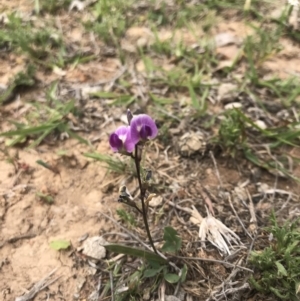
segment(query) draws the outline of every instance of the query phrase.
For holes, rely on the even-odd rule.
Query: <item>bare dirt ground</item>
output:
[[[38,293],[34,300],[73,300],[74,294],[78,294],[78,300],[86,300],[97,285],[99,279],[90,274],[89,266],[74,250],[83,244],[80,238],[87,234],[91,236],[119,232],[116,226],[102,216],[101,211],[117,218],[115,210],[124,206],[117,202],[119,185],[130,179],[127,185],[131,188],[136,187],[136,180],[111,173],[101,164],[82,155],[91,151],[91,146],[87,146],[72,138],[63,140],[58,136],[32,149],[25,148],[31,141],[9,148],[4,147],[7,140],[3,137],[0,138],[0,237],[0,300],[12,300],[26,292],[36,283],[56,268],[55,277],[60,277],[46,289]],[[170,216],[169,224],[182,230],[184,244],[188,246],[190,238],[189,233],[197,233],[197,227],[187,228],[188,216],[179,210],[176,217],[174,208],[167,202],[183,199],[190,199],[201,211],[205,217],[205,203],[203,199],[203,187],[208,188],[216,216],[225,224],[241,235],[244,242],[248,242],[225,197],[220,192],[232,192],[248,180],[247,188],[253,198],[257,219],[256,230],[267,225],[269,216],[272,209],[279,212],[278,219],[282,221],[300,215],[298,206],[300,191],[299,183],[290,179],[278,177],[264,170],[255,168],[248,162],[242,159],[233,160],[218,150],[212,150],[217,162],[217,171],[208,150],[205,155],[186,158],[180,156],[177,145],[179,137],[176,133],[172,135],[172,142],[167,152],[159,142],[154,142],[149,146],[150,152],[145,162],[156,170],[156,182],[161,187],[172,187],[163,196],[164,204],[160,210],[163,216]],[[85,17],[79,12],[70,13],[62,11],[56,18],[69,43],[79,45],[88,52],[97,53],[97,57],[90,62],[71,66],[53,72],[37,71],[38,86],[28,91],[20,91],[14,101],[0,107],[0,131],[5,132],[13,127],[8,120],[23,120],[23,115],[31,110],[30,103],[33,99],[44,99],[45,91],[54,80],[58,80],[60,84],[60,97],[65,97],[78,90],[102,81],[109,83],[119,74],[122,64],[119,59],[101,55],[104,46],[98,38],[91,39],[76,20]],[[80,136],[92,142],[93,150],[103,154],[112,154],[108,142],[108,135],[117,125],[121,124],[120,117],[126,110],[119,107],[109,107],[100,100],[91,99],[81,105],[86,112],[93,108],[93,116],[85,114],[84,131],[79,132]],[[283,78],[289,73],[300,74],[299,47],[287,40],[284,45],[284,51],[265,63],[266,74],[276,74]],[[0,54],[0,84],[7,85],[11,77],[24,68],[28,59],[21,54]],[[230,32],[237,39],[243,38],[252,31],[237,19],[229,22],[220,21],[215,28],[215,33]],[[216,68],[222,68],[235,57],[239,50],[239,43],[217,47],[216,51],[222,58]],[[270,188],[281,189],[294,195],[286,207],[281,208],[287,199],[286,195],[267,195],[265,201],[261,195],[257,198],[253,197],[260,193],[258,183],[266,184]],[[202,273],[211,273],[212,284],[216,285],[226,277],[225,268],[221,265],[213,265],[203,264]],[[32,6],[26,1],[6,1],[1,2],[0,11],[16,10],[25,14],[32,11]],[[73,251],[57,252],[49,247],[50,242],[59,239],[71,240]],[[232,199],[240,217],[246,224],[247,230],[252,231],[248,209]],[[205,300],[209,286],[199,283],[200,290],[205,298],[199,297],[199,290],[194,296],[195,300]],[[35,162],[38,160],[47,162],[56,168],[60,173],[54,173]],[[190,254],[219,257],[218,253],[203,254],[195,247],[191,248]],[[53,196],[54,202],[49,204],[39,197],[38,192]],[[223,111],[223,104],[210,105],[209,110],[214,113]],[[153,109],[144,105],[134,104],[131,110],[135,111]],[[290,147],[287,151],[294,156],[300,158],[299,148]],[[188,46],[194,43],[193,37],[186,33],[183,40]],[[112,242],[120,240],[120,236],[111,234],[107,239]],[[293,171],[294,177],[300,177],[300,167],[296,165]],[[153,219],[153,232],[163,226]],[[135,68],[143,74],[143,64],[138,61]],[[261,300],[259,296],[249,294],[247,300]],[[190,129],[194,126],[186,123],[180,133]],[[194,288],[187,283],[186,290],[192,295]],[[164,68],[173,68],[173,62],[165,62]],[[79,282],[87,281],[82,289],[78,291]],[[167,35],[167,28],[161,35]]]

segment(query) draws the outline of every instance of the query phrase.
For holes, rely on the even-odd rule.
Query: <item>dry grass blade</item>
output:
[[[15,301],[28,301],[34,298],[38,292],[39,292],[53,283],[58,279],[60,278],[60,276],[55,278],[56,279],[50,279],[55,272],[56,272],[57,268],[56,268],[52,271],[45,277],[34,285],[29,291],[29,292],[21,296],[15,298]]]

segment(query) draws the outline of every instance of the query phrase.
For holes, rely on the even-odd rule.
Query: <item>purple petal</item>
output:
[[[143,125],[140,131],[140,137],[145,140],[146,139],[152,135],[152,129],[147,125]]]
[[[123,142],[121,141],[116,133],[112,133],[110,136],[109,141],[109,143],[113,151],[115,152],[119,151],[122,147],[123,146]]]
[[[128,152],[132,152],[134,148],[135,145],[130,138],[130,131],[128,126],[120,126],[115,132],[110,135],[109,142],[111,147],[114,152],[121,151],[125,149]]]
[[[147,139],[152,139],[156,137],[158,132],[157,126],[156,125],[153,119],[149,116],[145,114],[141,114],[136,116],[131,120],[130,127],[130,134],[132,142],[136,144],[140,139],[146,140]]]
[[[120,126],[115,132],[123,142],[124,143],[126,139],[128,134],[129,134],[129,127],[127,126]]]
[[[131,137],[128,137],[124,144],[125,148],[128,153],[130,153],[134,150],[135,146],[135,142],[134,144],[131,139],[129,138]]]

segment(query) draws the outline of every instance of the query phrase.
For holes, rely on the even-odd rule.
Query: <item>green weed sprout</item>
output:
[[[300,282],[300,251],[299,247],[300,241],[300,232],[297,226],[298,222],[286,222],[283,226],[279,226],[273,213],[271,220],[272,225],[268,230],[272,239],[270,246],[261,251],[252,252],[250,260],[259,273],[254,274],[258,276],[251,276],[250,282],[253,287],[260,292],[267,294],[273,294],[282,300],[294,301],[299,300]]]

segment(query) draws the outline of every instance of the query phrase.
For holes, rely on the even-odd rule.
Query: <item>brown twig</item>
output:
[[[223,185],[220,175],[216,161],[214,156],[212,152],[213,151],[209,151],[210,156],[213,162],[215,169],[217,178],[221,187],[223,186]]]
[[[111,301],[114,301],[114,292],[115,294],[114,290],[113,279],[113,275],[112,271],[109,271],[110,281],[111,296]]]
[[[19,240],[28,239],[36,237],[37,234],[35,233],[29,233],[27,234],[26,234],[18,236],[13,237],[8,239],[2,243],[0,244],[0,248],[1,248],[7,243],[14,243],[18,241]]]
[[[208,195],[204,190],[205,188],[201,185],[200,193],[206,204],[207,205],[210,212],[213,216],[215,216],[214,209],[213,210],[213,205]]]
[[[200,261],[211,262],[223,264],[223,265],[232,267],[241,269],[249,272],[254,273],[252,270],[245,267],[243,267],[239,265],[234,264],[224,261],[214,259],[210,259],[197,257],[190,257],[174,256],[176,255],[172,256],[179,259],[192,260],[196,260]]]
[[[250,224],[251,230],[255,235],[257,232],[257,220],[255,212],[254,204],[253,203],[252,198],[247,188],[246,191],[249,200],[249,204],[248,206],[251,218],[250,219]]]
[[[253,238],[250,234],[245,227],[243,223],[239,217],[232,203],[230,195],[228,195],[228,201],[232,210],[234,213],[239,222],[242,227],[244,231],[249,237],[249,238],[253,240]]]
[[[237,264],[236,267],[230,274],[220,285],[216,286],[210,295],[210,297],[205,301],[214,300],[221,300],[215,298],[218,296],[224,295],[226,300],[227,300],[225,293],[230,294],[230,293],[238,291],[245,288],[245,287],[242,286],[238,288],[229,288],[225,290],[224,292],[224,287],[229,284],[233,282],[230,281],[235,278],[236,274],[240,271],[240,268]],[[223,292],[219,293],[221,289]],[[254,272],[252,271],[251,271],[252,273]],[[249,287],[248,283],[247,284]],[[244,288],[241,288],[242,287]]]
[[[54,278],[56,279],[50,280],[48,279],[56,272],[57,268],[54,269],[54,270],[50,272],[47,276],[38,282],[30,289],[28,293],[24,294],[23,296],[17,297],[16,296],[15,301],[28,301],[34,298],[37,293],[50,285],[60,278],[61,276]]]

